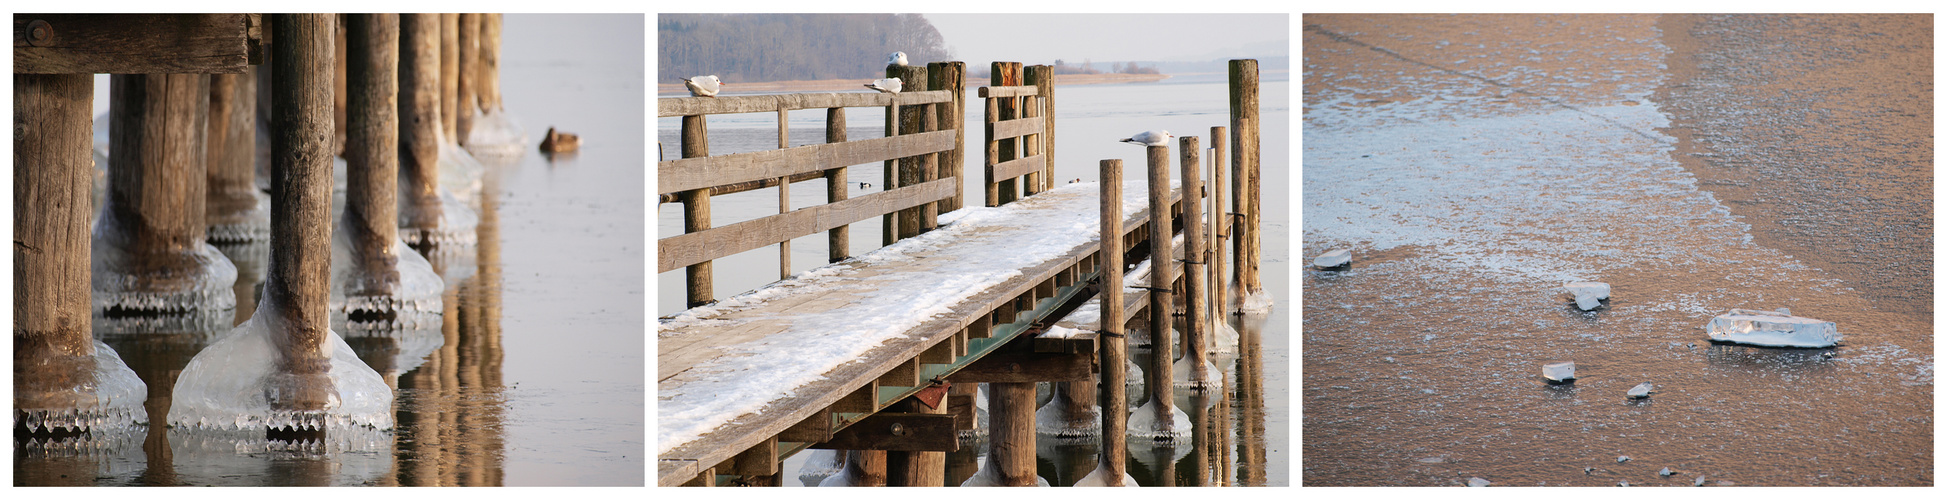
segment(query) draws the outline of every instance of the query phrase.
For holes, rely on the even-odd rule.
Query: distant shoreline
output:
[[[804,80],[765,82],[722,83],[723,92],[734,93],[767,92],[807,92],[861,90],[870,79],[832,79],[828,80]],[[1160,81],[1172,76],[1162,74],[1069,74],[1056,76],[1055,85],[1076,85],[1114,83],[1134,83]],[[673,94],[686,94],[687,90],[682,83],[658,84],[658,95]],[[987,85],[989,80],[970,78],[965,81],[968,89]]]

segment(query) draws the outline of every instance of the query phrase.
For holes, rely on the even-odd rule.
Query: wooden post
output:
[[[825,171],[828,203],[836,203],[848,199],[849,183],[847,179],[847,167],[840,167]],[[828,231],[828,251],[829,261],[834,263],[849,258],[849,225],[842,225]],[[846,141],[846,122],[844,108],[827,108],[826,119],[826,143],[841,143]]]
[[[1102,421],[1101,468],[1106,471],[1105,481],[1107,486],[1122,486],[1127,458],[1125,443],[1128,416],[1125,391],[1126,337],[1122,317],[1124,313],[1122,294],[1123,287],[1122,208],[1122,159],[1100,160],[1101,206],[1101,241],[1099,253],[1101,289],[1101,320],[1099,328],[1100,373],[1101,387],[1099,394]]]
[[[887,453],[887,486],[945,486],[946,452],[932,451],[892,451]],[[928,407],[917,398],[908,398],[897,404],[893,411],[915,413],[945,414],[947,410],[947,402],[943,397],[937,407]]]
[[[984,153],[983,162],[985,172],[983,176],[983,185],[985,193],[984,202],[986,207],[996,207],[1000,205],[1000,183],[994,178],[993,166],[999,162],[1000,154],[1000,143],[992,137],[992,130],[995,123],[999,121],[1000,112],[999,104],[1001,98],[990,97],[982,99],[984,105],[983,120],[984,125],[983,134]],[[994,77],[996,81],[1001,80],[998,71],[1002,68],[1001,63],[996,62],[993,67],[996,72]]]
[[[1259,74],[1257,61],[1253,59],[1230,60],[1229,69],[1231,123],[1235,134],[1232,145],[1233,168],[1238,169],[1237,182],[1242,188],[1235,193],[1239,212],[1243,214],[1237,242],[1236,264],[1242,293],[1247,295],[1262,293],[1263,289],[1259,276],[1261,253],[1259,234],[1261,182],[1259,168]]]
[[[453,111],[455,118],[455,141],[464,147],[468,142],[468,138],[472,125],[476,100],[475,96],[476,76],[478,72],[478,54],[480,27],[480,14],[462,13],[457,15],[458,33],[457,37],[458,53],[456,81],[456,105]]]
[[[778,214],[790,213],[790,191],[791,179],[789,175],[777,178],[778,190]],[[780,107],[777,111],[778,121],[778,149],[790,149],[789,138],[789,110]],[[787,279],[791,274],[791,239],[785,239],[779,243],[780,264],[779,273],[779,280]]]
[[[333,15],[333,25],[334,69],[332,86],[334,107],[333,112],[334,139],[332,152],[336,155],[341,155],[345,146],[347,130],[347,60],[344,55],[347,51],[346,28],[342,21],[342,15]]]
[[[965,107],[964,74],[965,64],[961,62],[929,62],[930,89],[949,91],[953,96],[952,102],[936,106],[938,127],[955,130],[955,142],[953,150],[938,154],[938,169],[936,178],[952,177],[956,180],[954,194],[951,198],[938,202],[936,213],[947,213],[963,207],[964,177],[963,171],[964,159],[964,118]]]
[[[396,14],[348,14],[345,19],[348,33],[348,91],[347,182],[343,229],[347,231],[362,282],[341,284],[347,295],[390,294],[398,287],[398,257],[392,250],[397,238],[398,218],[397,190],[399,131],[397,121],[399,20]]]
[[[439,14],[440,23],[439,34],[440,71],[439,69],[441,122],[444,140],[453,141],[457,135],[459,55],[459,22],[457,13]]]
[[[209,76],[183,73],[179,75],[112,75],[111,82],[109,180],[101,231],[94,233],[99,243],[119,246],[129,254],[128,263],[111,271],[135,282],[134,289],[176,296],[183,300],[204,301],[196,309],[227,309],[234,306],[233,298],[224,296],[211,302],[194,293],[199,278],[224,272],[202,254],[206,249],[207,152],[205,140],[209,115]],[[146,301],[123,301],[113,288],[95,292],[113,294],[115,306],[139,310],[151,307]],[[227,280],[235,280],[232,269]],[[220,267],[231,267],[225,260]]]
[[[927,171],[937,167],[935,155],[929,154],[899,159],[898,186],[913,186],[931,180]],[[931,131],[936,118],[928,105],[900,105],[900,135],[909,135]],[[928,212],[932,205],[928,204],[898,211],[898,239],[915,237],[930,229]],[[927,89],[928,82],[926,66],[899,66],[897,69],[903,82],[911,82],[912,88],[917,91]]]
[[[1017,62],[993,62],[991,73],[992,86],[1022,86],[1022,64]],[[1014,119],[1020,116],[1020,98],[1009,97],[990,100],[990,122]],[[1020,158],[1018,138],[1000,139],[996,145],[990,137],[988,148],[996,153],[990,157],[989,165]],[[998,185],[989,189],[998,191],[997,201],[989,206],[997,206],[1017,200],[1022,196],[1014,178],[989,182]]]
[[[1208,284],[1213,289],[1211,314],[1219,323],[1228,310],[1226,255],[1231,224],[1226,202],[1226,166],[1228,139],[1227,129],[1222,126],[1212,126],[1211,133],[1213,153],[1212,158],[1211,181],[1208,185],[1212,193],[1211,214],[1212,240],[1208,243],[1211,249],[1208,253],[1212,262]]]
[[[42,75],[14,74],[14,258],[13,315],[14,319],[15,407],[19,409],[77,408],[82,404],[68,388],[91,384],[94,367],[91,362],[94,351],[91,318],[91,263],[92,117],[93,75]],[[54,396],[60,399],[37,399],[42,396]]]
[[[1052,184],[1050,177],[1052,172],[1050,163],[1048,170],[1027,173],[1022,184],[1025,195],[1031,196],[1051,188]],[[1052,72],[1049,66],[1038,65],[1024,67],[1024,81],[1026,85],[1039,87],[1043,80],[1052,86]],[[1019,142],[1022,150],[1021,157],[1030,157],[1043,153],[1045,131],[1041,134],[1030,134],[1021,138]],[[1019,118],[1033,118],[1040,117],[1042,113],[1042,99],[1038,96],[1022,97]]]
[[[1190,382],[1199,386],[1208,384],[1211,378],[1206,347],[1210,334],[1206,298],[1205,265],[1202,261],[1205,247],[1202,219],[1201,150],[1199,138],[1194,136],[1179,137],[1183,196],[1181,206],[1185,237],[1184,268],[1185,337],[1183,349],[1190,372],[1187,377]]]
[[[1168,146],[1147,146],[1149,202],[1149,245],[1151,258],[1149,321],[1153,357],[1146,381],[1152,403],[1158,416],[1156,421],[1167,429],[1174,424],[1172,413],[1172,365],[1173,361],[1171,327],[1173,319],[1172,289],[1176,278],[1173,273],[1171,246],[1173,235],[1169,196]],[[1183,199],[1186,204],[1193,199],[1186,191]]]
[[[257,74],[258,67],[252,66],[243,74],[211,74],[206,160],[206,222],[209,239],[214,242],[240,243],[250,241],[261,241],[268,238],[266,213],[257,211],[258,191],[255,183]],[[255,223],[249,219],[259,217]]]
[[[481,110],[500,111],[502,104],[499,94],[498,79],[498,71],[500,52],[501,14],[481,14],[477,75],[478,86],[477,95],[478,106]]]
[[[271,69],[278,83],[273,90],[274,106],[279,110],[272,131],[272,247],[264,294],[270,310],[283,316],[272,323],[285,331],[271,338],[283,355],[277,371],[297,376],[291,391],[273,391],[273,410],[320,412],[336,392],[327,376],[330,362],[328,353],[329,317],[328,311],[331,215],[331,88],[333,15],[318,14],[278,14],[272,18],[278,37]]]
[[[399,226],[407,231],[407,243],[416,245],[421,253],[428,253],[442,214],[442,207],[438,193],[439,128],[441,124],[439,80],[439,14],[402,14],[400,20],[398,78],[399,174]]]
[[[891,103],[886,107],[884,113],[884,138],[900,135],[902,129],[900,123],[902,117],[897,103],[899,94],[893,94]],[[882,179],[882,191],[891,191],[901,186],[899,182],[900,159],[888,159],[883,162]],[[899,239],[899,218],[897,212],[890,212],[882,215],[882,246],[891,245]],[[902,66],[889,64],[886,68],[886,78],[902,77],[902,83],[910,81],[903,79],[904,71]]]
[[[1036,486],[1037,480],[1035,454],[1035,384],[1031,382],[989,382],[989,414],[991,418],[988,461],[987,465],[1002,486]]]
[[[710,188],[701,188],[680,193],[684,209],[685,233],[710,229],[711,223]],[[708,140],[706,119],[705,115],[691,115],[682,117],[681,153],[683,158],[708,157]],[[696,307],[713,302],[712,262],[707,261],[686,267],[688,307]]]

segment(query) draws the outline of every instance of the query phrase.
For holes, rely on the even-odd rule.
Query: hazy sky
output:
[[[1288,47],[1290,36],[1290,16],[1282,13],[1268,14],[925,14],[960,59],[974,65],[1000,60],[1044,65],[1058,58],[1069,61],[1188,60],[1245,56],[1237,54],[1213,55],[1250,44],[1275,41]]]

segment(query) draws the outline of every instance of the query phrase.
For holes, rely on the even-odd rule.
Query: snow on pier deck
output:
[[[1011,316],[988,321],[1026,298],[1020,312],[1043,306],[1059,287],[1084,284],[1099,246],[1099,184],[1078,182],[996,208],[972,207],[941,216],[939,229],[849,260],[808,271],[780,282],[661,320],[658,329],[657,389],[659,484],[680,484],[749,450],[762,450],[784,430],[827,411],[869,414],[984,354],[975,338],[1015,336],[1021,328],[1006,328]],[[1123,185],[1124,230],[1137,231],[1148,220],[1146,184],[1141,179]]]

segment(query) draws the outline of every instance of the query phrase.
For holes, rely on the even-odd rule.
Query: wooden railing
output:
[[[886,216],[886,244],[933,229],[941,211],[957,208],[961,182],[957,166],[963,133],[959,125],[964,106],[959,84],[963,63],[931,63],[930,67],[890,66],[887,73],[902,77],[910,91],[897,94],[871,93],[812,93],[704,98],[663,98],[658,101],[659,117],[682,116],[681,159],[658,162],[658,189],[662,200],[674,199],[684,205],[685,234],[658,239],[658,273],[686,267],[688,308],[713,302],[711,261],[774,244],[780,246],[780,279],[790,276],[790,239],[824,232],[829,234],[831,263],[850,257],[849,224],[877,216]],[[778,116],[780,150],[709,156],[706,115],[774,111]],[[778,185],[780,214],[718,227],[710,224],[710,196]],[[826,143],[789,148],[788,112],[801,109],[826,109]],[[886,107],[886,134],[883,138],[847,142],[844,107]],[[853,198],[848,194],[847,167],[883,160],[888,167],[883,191]],[[793,209],[789,205],[790,183],[818,178],[827,179],[827,204]],[[928,71],[943,78],[927,79]]]
[[[1052,188],[1054,115],[1053,110],[1053,72],[1051,66],[1031,66],[1024,69],[1020,62],[994,62],[991,69],[993,86],[980,88],[979,96],[985,100],[985,145],[984,178],[986,206],[993,207],[1019,199],[1025,194],[1032,195]]]

